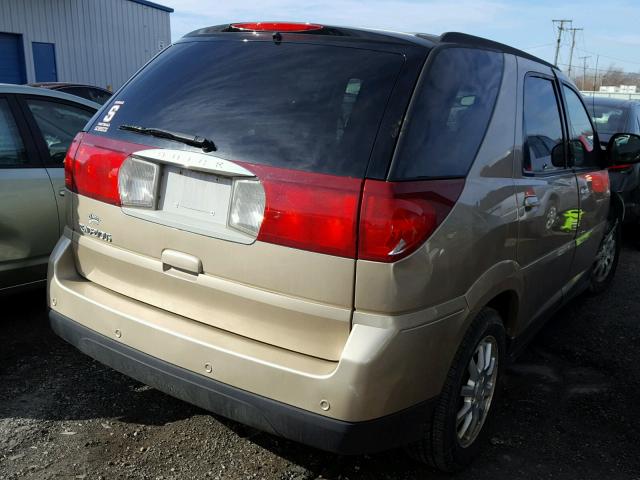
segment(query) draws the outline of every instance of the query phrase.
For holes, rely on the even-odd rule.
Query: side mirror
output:
[[[607,146],[607,156],[610,166],[633,164],[640,162],[640,136],[635,134],[621,133],[617,133],[611,137]]]

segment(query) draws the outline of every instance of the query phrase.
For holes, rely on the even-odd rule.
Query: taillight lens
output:
[[[631,164],[620,164],[622,165],[617,165],[609,166],[608,169],[610,171],[615,171],[626,170],[631,168],[634,166]]]
[[[591,186],[592,191],[596,193],[603,193],[608,192],[610,188],[609,177],[608,171],[605,170],[601,171],[591,172],[580,176],[584,178]]]
[[[245,165],[256,174],[266,193],[263,221],[258,234],[258,240],[326,254],[354,258],[362,259],[383,262],[393,262],[407,256],[421,246],[448,214],[458,198],[464,185],[464,179],[405,182],[391,182],[350,178],[254,165]],[[247,202],[247,209],[251,203],[260,204],[255,199]],[[255,218],[260,218],[256,212]]]
[[[118,187],[119,170],[125,160],[132,152],[150,147],[142,145],[98,137],[85,133],[79,133],[72,142],[65,159],[65,183],[68,189],[79,194],[104,202],[120,206],[120,193]]]
[[[264,217],[265,201],[265,192],[260,182],[255,180],[235,180],[233,187],[233,191],[229,213],[228,222],[229,226],[254,237],[258,235]]]
[[[65,181],[65,187],[71,191],[76,191],[75,186],[73,179],[73,162],[78,148],[85,134],[84,132],[80,132],[74,137],[66,154],[64,161]]]
[[[265,242],[337,256],[383,262],[394,262],[409,255],[421,246],[446,217],[457,200],[464,185],[464,179],[390,182],[336,176],[251,164],[242,164],[255,174],[258,179],[235,179],[227,221],[228,226]],[[129,155],[149,147],[79,133],[72,143],[65,159],[65,184],[74,192],[115,205],[154,208],[159,175],[159,165]]]
[[[155,163],[150,162],[134,157],[128,157],[122,164],[119,170],[118,177],[118,188],[121,205],[140,208],[155,208],[157,195],[156,195],[159,177],[159,165]]]
[[[364,185],[359,228],[358,259],[386,262],[393,262],[409,255],[424,243],[448,214],[462,191],[464,180],[434,180],[410,182],[390,182],[371,180],[366,180]]]
[[[266,196],[264,219],[258,235],[258,240],[321,253],[354,258],[356,246],[356,224],[362,179],[358,179],[254,165],[246,166],[256,173],[264,188]]]
[[[91,145],[83,142],[78,148],[72,164],[73,183],[75,192],[110,204],[119,205],[120,201],[118,189],[118,170],[127,156],[125,153]]]

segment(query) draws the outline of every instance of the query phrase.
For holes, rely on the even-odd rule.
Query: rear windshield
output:
[[[170,47],[130,82],[92,126],[91,133],[164,148],[193,149],[182,144],[119,130],[122,124],[163,129],[210,138],[218,148],[214,155],[227,159],[339,175],[360,177],[364,175],[379,124],[396,78],[403,64],[403,57],[399,54],[356,48],[298,43],[214,40],[180,43]]]
[[[613,134],[625,131],[625,127],[627,120],[628,111],[627,107],[612,105],[602,105],[594,104],[592,110],[592,116],[597,132],[604,134]]]

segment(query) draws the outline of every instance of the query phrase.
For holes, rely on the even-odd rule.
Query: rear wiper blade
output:
[[[200,148],[205,152],[215,151],[217,148],[213,141],[204,137],[175,132],[157,128],[150,128],[124,124],[119,126],[119,129],[132,132],[180,142],[192,146]]]

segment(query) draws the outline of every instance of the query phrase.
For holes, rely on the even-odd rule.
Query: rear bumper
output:
[[[398,446],[420,438],[425,419],[429,419],[435,400],[426,401],[397,413],[364,422],[346,422],[319,415],[236,388],[195,373],[146,354],[99,334],[52,310],[49,315],[51,326],[55,333],[84,353],[122,373],[175,397],[225,417],[273,434],[324,450],[342,454],[358,454],[384,450]]]
[[[49,258],[48,294],[52,325],[59,335],[85,353],[122,372],[172,395],[224,416],[288,438],[334,452],[353,453],[383,450],[420,438],[422,427],[429,417],[433,400],[439,396],[469,312],[458,303],[397,316],[355,312],[351,331],[338,361],[324,360],[260,342],[180,316],[107,289],[80,276],[75,266],[74,243],[66,230]],[[211,316],[224,314],[212,309]]]

